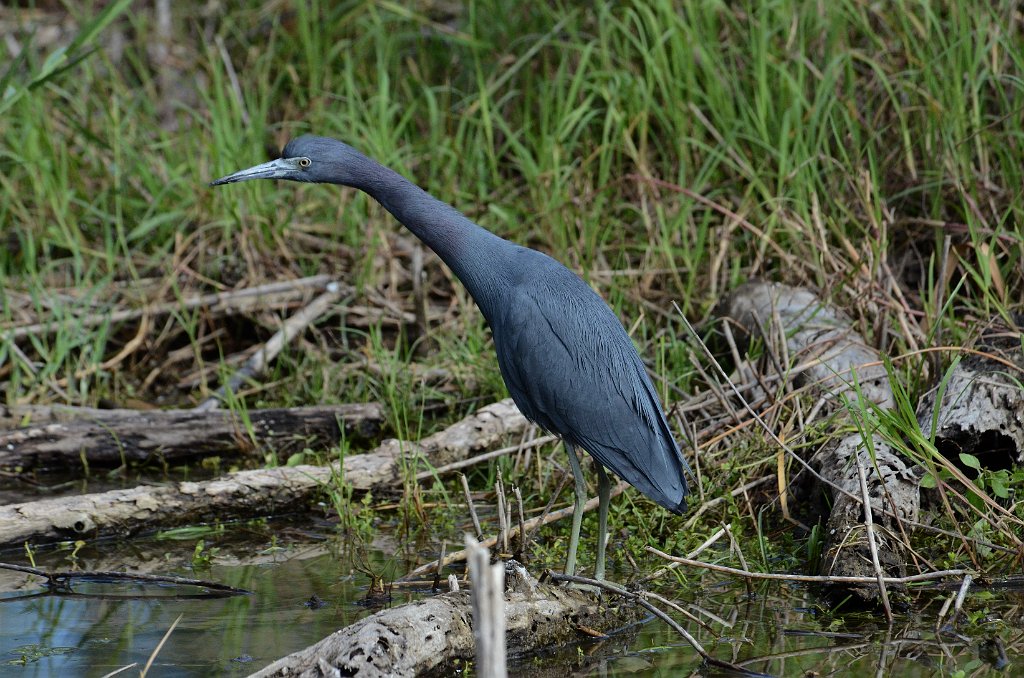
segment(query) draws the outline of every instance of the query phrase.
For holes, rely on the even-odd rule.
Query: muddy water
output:
[[[136,675],[178,617],[182,618],[155,659],[150,676],[245,675],[374,611],[364,603],[371,579],[361,569],[393,576],[406,570],[411,554],[399,557],[398,541],[381,534],[368,546],[356,547],[329,527],[310,531],[309,525],[273,521],[206,535],[179,534],[180,539],[145,538],[122,544],[87,545],[72,558],[73,545],[35,552],[37,566],[50,569],[111,570],[121,569],[202,578],[252,590],[252,595],[210,599],[191,588],[103,582],[76,583],[73,595],[52,595],[34,578],[0,571],[0,676],[101,676],[135,662],[139,666],[119,675]],[[904,613],[890,630],[879,616],[863,613],[837,615],[820,610],[812,589],[777,585],[757,587],[750,593],[741,583],[722,581],[706,587],[694,585],[666,590],[710,627],[682,621],[714,655],[755,671],[777,675],[883,675],[922,676],[985,673],[1002,661],[1010,662],[1002,676],[1024,670],[1018,655],[1022,642],[1024,593],[1006,590],[970,596],[965,608],[972,619],[963,621],[955,635],[935,636],[934,623],[946,592],[918,593],[911,613]],[[667,676],[696,672],[715,676],[685,643],[660,622],[650,620],[604,640],[582,639],[580,644],[514,660],[510,674],[534,676],[595,675]],[[429,593],[393,590],[393,605]],[[209,564],[192,560],[198,538],[202,538]],[[1,561],[26,563],[23,552],[0,554]]]

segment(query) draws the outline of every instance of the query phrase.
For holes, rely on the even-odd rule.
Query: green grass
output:
[[[549,252],[592,282],[611,303],[656,371],[665,398],[699,387],[673,301],[692,320],[705,318],[724,293],[754,276],[828,289],[884,352],[899,357],[940,333],[946,345],[967,343],[980,321],[1021,310],[1024,198],[1024,40],[1016,2],[673,2],[517,4],[484,0],[453,9],[427,4],[298,2],[284,10],[253,0],[198,18],[175,15],[172,67],[161,70],[150,48],[162,39],[148,8],[117,3],[97,19],[87,7],[74,10],[83,33],[66,62],[53,58],[57,45],[29,49],[0,76],[18,94],[0,99],[1,323],[55,322],[57,330],[0,347],[0,374],[8,401],[92,403],[130,398],[161,404],[196,402],[218,384],[216,368],[183,389],[168,372],[147,384],[145,379],[169,352],[192,346],[192,358],[174,367],[188,373],[265,338],[269,330],[254,323],[239,338],[200,313],[180,313],[154,323],[144,345],[108,369],[98,368],[129,343],[138,325],[81,327],[79,316],[325,270],[410,310],[408,281],[392,282],[394,236],[410,239],[377,204],[350,189],[256,182],[213,191],[206,181],[268,158],[289,136],[308,131],[339,137],[399,170],[499,235]],[[428,256],[431,299],[452,309],[415,354],[392,324],[374,321],[353,329],[333,320],[320,325],[305,348],[290,346],[246,406],[377,400],[386,406],[392,435],[419,437],[504,394],[483,321],[451,274]],[[653,507],[637,495],[642,507],[616,510],[646,532],[669,534],[679,524],[661,515],[640,521]],[[927,357],[916,355],[896,363],[915,396],[930,386]],[[451,371],[443,390],[414,379],[412,364]],[[707,492],[722,492],[736,477],[706,467]],[[890,304],[895,284],[913,312],[901,314]],[[747,508],[730,502],[717,519],[741,516]],[[424,416],[426,402],[444,402],[443,416]],[[114,29],[127,39],[120,54],[110,48]],[[377,366],[375,371],[353,369],[356,355]],[[939,261],[947,234],[952,243],[948,262]],[[772,471],[770,460],[741,477]],[[304,234],[340,249],[312,246]],[[756,442],[747,461],[765,456]]]

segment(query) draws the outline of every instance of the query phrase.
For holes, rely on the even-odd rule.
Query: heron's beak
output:
[[[296,158],[281,158],[236,172],[211,182],[209,186],[214,186],[256,179],[288,178],[300,169]]]

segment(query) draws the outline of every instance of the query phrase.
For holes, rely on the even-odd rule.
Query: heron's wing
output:
[[[513,398],[527,417],[592,454],[600,463],[662,505],[680,511],[688,488],[682,470],[687,467],[663,415],[659,400],[633,344],[611,309],[580,279],[566,270],[571,279],[555,278],[554,284],[521,286],[510,295],[508,307],[494,333],[501,371]]]

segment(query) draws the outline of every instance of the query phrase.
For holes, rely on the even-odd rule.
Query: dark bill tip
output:
[[[257,179],[287,179],[294,175],[298,168],[294,159],[286,159],[282,158],[248,168],[220,178],[210,182],[208,186],[215,186]]]

